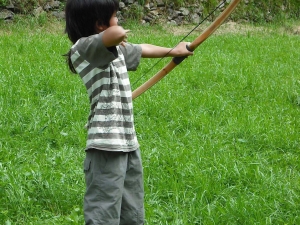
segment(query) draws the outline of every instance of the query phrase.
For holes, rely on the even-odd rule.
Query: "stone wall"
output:
[[[187,5],[180,7],[176,6],[172,1],[160,0],[146,0],[144,5],[140,5],[138,0],[122,0],[120,3],[120,12],[118,12],[119,19],[122,23],[125,19],[132,19],[137,20],[144,24],[147,23],[152,24],[161,22],[175,25],[188,24],[196,24],[200,22],[212,9],[206,8],[210,0],[199,0],[198,3]],[[0,20],[11,21],[13,20],[15,14],[20,13],[33,14],[31,15],[38,16],[45,12],[59,19],[64,19],[64,13],[63,11],[66,0],[62,0],[58,1],[54,0],[5,0],[9,3],[5,6],[0,7]],[[272,2],[269,6],[261,5],[260,1],[250,0],[242,0],[232,18],[234,20],[238,20],[256,22],[255,20],[261,19],[265,21],[271,21],[275,18],[278,7],[275,10],[270,8],[274,7]],[[291,7],[291,4],[285,5],[283,0],[283,4],[279,7],[283,14],[288,12],[288,6]],[[300,10],[299,6],[295,6],[298,7],[298,14],[296,8],[295,13],[299,19]],[[219,11],[222,11],[226,6],[221,4]],[[263,7],[267,7],[267,12],[261,11]],[[223,1],[219,0],[220,4]],[[262,18],[258,18],[259,15]]]
[[[60,19],[64,19],[64,13],[62,9],[62,2],[60,1],[48,0],[41,0],[33,1],[29,4],[23,5],[21,1],[8,0],[9,3],[4,7],[0,7],[0,20],[6,20],[4,21],[9,22],[13,21],[15,14],[30,14],[34,16],[38,16],[42,14],[43,13],[49,13],[56,17]]]
[[[143,24],[150,23],[150,24],[162,22],[162,21],[173,25],[178,25],[192,23],[199,23],[203,15],[203,7],[199,4],[189,5],[185,7],[175,7],[174,3],[167,4],[162,0],[152,0],[148,1],[142,6],[135,0],[124,0],[120,2],[120,11],[118,12],[118,16],[121,23],[127,18],[138,20]],[[35,16],[38,16],[45,12],[46,12],[60,19],[64,19],[64,14],[63,10],[64,2],[60,1],[48,0],[40,0],[27,12]],[[11,0],[7,6],[0,8],[0,19],[7,21],[12,21],[14,17],[15,13],[23,13],[21,6],[12,0]]]

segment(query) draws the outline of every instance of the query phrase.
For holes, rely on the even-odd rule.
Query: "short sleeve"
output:
[[[102,39],[103,35],[103,31],[102,33],[93,35],[85,38],[81,38],[75,45],[73,51],[77,50],[82,57],[91,64],[95,67],[103,68],[107,67],[109,63],[116,59],[118,55],[116,47],[112,47],[108,48],[104,45]]]
[[[135,71],[139,65],[142,53],[142,49],[140,45],[128,43],[125,43],[125,46],[121,45],[119,46],[124,56],[126,65],[128,71]]]

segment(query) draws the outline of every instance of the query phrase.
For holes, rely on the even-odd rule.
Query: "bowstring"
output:
[[[175,46],[162,57],[152,66],[139,78],[134,82],[132,86],[136,85],[137,83],[138,82],[147,75],[148,75],[149,72],[164,59],[166,58],[169,53],[173,50],[183,41],[192,33],[204,22],[217,10],[224,4],[225,4],[227,0],[224,0],[201,21],[186,35],[180,40],[178,42]]]

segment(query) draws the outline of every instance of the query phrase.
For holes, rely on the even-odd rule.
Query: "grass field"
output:
[[[194,56],[187,59],[158,84],[134,101],[136,127],[141,147],[145,177],[145,194],[146,220],[148,225],[185,225],[284,224],[293,225],[300,224],[300,72],[300,36],[289,32],[297,22],[267,26],[247,26],[223,29],[211,37],[196,50]],[[68,51],[70,44],[63,32],[63,23],[28,19],[23,22],[19,19],[13,24],[0,23],[0,127],[0,224],[24,224],[28,225],[51,224],[59,225],[83,224],[82,201],[85,186],[82,169],[86,134],[83,128],[88,114],[88,98],[80,79],[68,71],[62,55]],[[167,27],[126,24],[131,30],[129,41],[135,43],[149,43],[172,47],[184,36],[184,32],[169,32]],[[156,73],[170,59],[164,59],[149,72],[147,72],[157,60],[143,59],[138,71],[130,73],[133,90]],[[186,41],[191,41],[200,33],[199,29]]]

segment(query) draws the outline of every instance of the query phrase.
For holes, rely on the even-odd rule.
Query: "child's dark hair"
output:
[[[101,25],[109,26],[109,22],[113,13],[118,11],[119,7],[119,0],[67,0],[65,9],[66,25],[65,30],[70,40],[74,45],[80,38],[90,36],[96,33],[96,24]],[[76,74],[76,72],[73,66],[70,58],[71,52],[66,53],[67,58],[67,62],[71,71]]]

